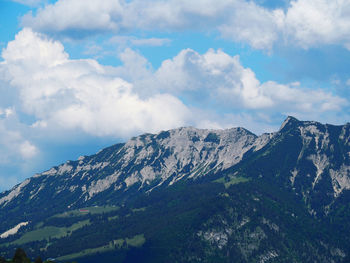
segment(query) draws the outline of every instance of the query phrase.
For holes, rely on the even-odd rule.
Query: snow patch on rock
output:
[[[89,198],[93,197],[93,196],[110,188],[112,184],[116,182],[118,180],[119,176],[119,174],[117,173],[111,175],[106,177],[106,178],[95,181],[92,182],[88,190]]]
[[[290,180],[293,187],[294,185],[295,179],[298,174],[298,172],[296,168],[293,168],[295,169],[291,171],[292,177],[291,175]]]
[[[4,239],[12,235],[14,235],[18,232],[20,228],[29,224],[29,222],[24,222],[20,223],[11,229],[7,231],[0,235],[0,238],[3,239]]]
[[[268,251],[268,252],[261,256],[260,257],[260,261],[258,262],[263,263],[270,261],[270,260],[275,258],[279,256],[277,252],[273,250],[272,251]]]
[[[257,151],[261,149],[274,137],[276,133],[267,133],[263,134],[256,139],[253,145],[254,152],[255,151]]]
[[[139,178],[137,175],[137,173],[133,173],[132,175],[127,177],[124,181],[127,187],[129,187],[138,182],[139,182],[140,179]]]
[[[314,155],[311,155],[307,158],[312,161],[317,170],[316,171],[316,175],[314,180],[312,184],[312,188],[314,189],[315,185],[321,177],[322,174],[325,168],[329,165],[329,161],[327,156],[324,154],[318,154]]]
[[[57,174],[59,175],[63,175],[63,174],[71,172],[73,170],[73,166],[70,165],[66,163],[62,165],[61,165],[58,170]]]
[[[19,185],[14,187],[10,193],[4,197],[3,196],[0,200],[0,205],[4,204],[9,202],[15,198],[20,195],[21,191],[25,186],[29,184],[30,180],[31,179],[27,179]]]
[[[228,240],[228,234],[223,231],[213,230],[209,230],[205,232],[200,231],[198,234],[198,235],[208,242],[213,245],[215,245],[220,249],[221,249],[227,244]]]
[[[329,171],[330,175],[332,179],[332,184],[334,192],[334,196],[337,197],[341,194],[343,190],[349,190],[350,188],[350,166],[342,165],[340,169],[338,171],[331,169]]]
[[[57,169],[55,168],[51,168],[51,169],[41,174],[44,175],[50,175],[48,176],[52,175],[55,175],[57,173]]]
[[[37,191],[33,190],[31,193],[30,199],[32,199],[39,194],[39,193],[43,188],[44,190],[45,185],[43,184],[41,185],[40,185],[39,189],[35,190]]]

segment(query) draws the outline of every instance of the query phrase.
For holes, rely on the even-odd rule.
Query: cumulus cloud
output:
[[[233,10],[234,10],[232,15],[228,16],[227,20],[217,26],[217,28],[224,38],[233,40],[237,42],[246,43],[256,49],[260,49],[271,50],[274,44],[280,37],[281,30],[283,30],[285,13],[282,10],[278,9],[272,11],[258,6],[252,2],[241,2],[240,5],[235,6]]]
[[[193,29],[204,30],[219,30],[224,37],[240,41],[246,41],[256,48],[270,48],[272,42],[276,40],[277,36],[275,29],[277,25],[275,19],[279,19],[281,11],[277,11],[272,14],[264,8],[253,3],[240,0],[218,1],[209,0],[203,1],[198,0],[194,1],[177,0],[161,1],[146,1],[136,0],[132,1],[112,0],[105,0],[102,5],[93,0],[60,0],[55,3],[38,10],[36,15],[29,13],[22,18],[22,24],[42,32],[61,35],[76,38],[84,37],[91,34],[98,34],[108,32],[128,32],[139,29],[146,30],[161,30],[165,31]],[[130,41],[135,45],[162,45],[169,42],[165,39],[135,39]]]
[[[14,40],[2,52],[3,61],[0,66],[3,77],[17,93],[19,104],[15,106],[26,114],[34,117],[35,121],[30,127],[36,129],[48,129],[79,130],[91,135],[125,137],[145,131],[152,132],[187,125],[215,122],[225,127],[224,122],[219,121],[219,112],[251,111],[257,113],[263,111],[268,114],[275,112],[294,112],[300,115],[313,113],[318,115],[330,112],[339,112],[348,105],[348,101],[331,93],[320,90],[302,88],[299,83],[283,84],[272,81],[261,83],[251,69],[243,66],[237,56],[232,56],[220,50],[211,49],[202,54],[190,49],[183,50],[173,58],[164,61],[158,69],[153,69],[150,63],[140,54],[128,48],[119,55],[123,63],[120,67],[106,67],[91,59],[74,60],[69,58],[61,43],[27,28],[19,32]],[[36,154],[35,146],[23,140],[21,146],[21,155],[28,158]],[[0,111],[0,116],[11,115],[11,109]],[[203,111],[213,112],[203,115]],[[186,105],[180,99],[186,101]]]
[[[4,109],[0,108],[0,164],[4,165],[14,161],[12,160],[20,161],[24,161],[29,160],[36,156],[39,152],[38,148],[31,142],[26,139],[23,133],[23,128],[18,120],[17,115],[13,108],[8,108]]]
[[[24,142],[20,144],[20,148],[19,149],[22,157],[26,159],[29,159],[35,156],[38,152],[38,150],[35,145],[34,145],[28,141],[24,141]]]
[[[124,28],[123,15],[125,5],[122,0],[108,0],[104,1],[86,0],[60,0],[55,3],[48,5],[38,10],[36,17],[33,17],[31,13],[29,13],[23,17],[23,24],[26,26],[30,26],[36,30],[44,32],[63,32],[68,35],[72,34],[73,35],[79,32],[82,34],[90,34],[94,32],[102,32],[122,30]]]
[[[54,125],[66,129],[80,129],[90,134],[101,136],[107,135],[122,136],[128,136],[133,133],[145,131],[156,131],[184,125],[190,113],[186,106],[177,98],[169,94],[154,93],[152,97],[142,98],[134,92],[132,84],[115,75],[110,74],[108,68],[101,65],[94,60],[71,60],[65,52],[63,46],[60,42],[51,40],[40,34],[36,33],[29,29],[23,29],[16,37],[14,41],[10,42],[2,54],[4,61],[1,66],[5,69],[11,86],[18,90],[22,109],[25,113],[33,116],[38,120],[31,127],[42,128]],[[24,144],[22,153],[27,157],[34,150],[28,144]]]
[[[303,48],[315,47],[324,44],[338,44],[350,48],[350,2],[346,1],[308,0],[294,0],[284,9],[267,9],[252,1],[236,0],[219,1],[215,0],[196,1],[174,0],[163,1],[157,0],[148,1],[138,0],[127,1],[119,0],[106,0],[102,2],[91,0],[60,0],[55,3],[38,10],[35,15],[29,13],[22,18],[22,24],[33,28],[38,31],[51,33],[75,38],[83,37],[92,34],[110,32],[131,32],[139,30],[162,31],[166,32],[170,31],[191,30],[218,31],[225,38],[240,42],[246,43],[257,49],[272,49],[273,45],[279,41],[291,45],[296,45]],[[137,41],[144,43],[162,44],[158,40],[150,40]]]
[[[289,38],[295,39],[299,45],[305,48],[322,44],[342,44],[350,50],[350,1],[337,1],[315,0],[299,0],[297,1],[292,1],[286,15],[285,24],[286,22],[285,32]]]
[[[194,100],[197,98],[204,98],[203,103],[212,103],[216,100],[217,106],[224,106],[230,109],[242,109],[284,111],[294,110],[300,112],[313,112],[340,111],[348,102],[344,99],[321,90],[303,89],[298,83],[282,84],[272,81],[261,83],[257,78],[255,74],[250,68],[246,68],[240,63],[239,56],[231,56],[220,50],[215,51],[211,49],[202,55],[190,49],[181,51],[175,58],[164,61],[161,66],[154,75],[154,85],[166,90],[169,92],[183,96],[186,95],[190,97]]]

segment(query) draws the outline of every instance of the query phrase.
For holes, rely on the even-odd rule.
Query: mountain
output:
[[[81,157],[76,161],[71,161],[29,178],[11,190],[0,194],[0,250],[4,256],[11,255],[16,247],[23,246],[29,254],[56,258],[60,261],[70,261],[77,258],[81,262],[111,261],[120,262],[332,262],[347,262],[350,254],[349,239],[350,223],[350,124],[337,126],[310,121],[301,121],[288,116],[278,132],[257,136],[242,127],[224,130],[203,130],[190,127],[164,131],[158,134],[146,134],[133,138],[124,144],[118,144],[102,150],[94,155]]]
[[[189,178],[193,179],[223,170],[238,163],[247,151],[261,149],[268,141],[269,136],[266,135],[259,137],[242,128],[237,128],[226,130],[201,130],[193,128],[182,128],[174,130],[162,132],[156,135],[146,134],[132,139],[125,144],[120,144],[104,149],[95,155],[81,157],[76,161],[70,161],[28,179],[10,191],[2,194],[0,198],[0,208],[10,213],[14,208],[30,212],[29,205],[33,210],[40,208],[45,217],[48,210],[78,208],[84,205],[103,205],[111,203],[119,203],[136,193],[150,191],[155,188],[170,185],[182,179]],[[0,226],[0,232],[10,226]],[[28,202],[21,202],[21,200],[31,200]]]

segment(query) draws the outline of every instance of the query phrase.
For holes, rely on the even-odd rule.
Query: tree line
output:
[[[15,253],[12,259],[8,260],[2,257],[0,257],[0,263],[54,263],[55,261],[49,259],[45,261],[44,262],[40,256],[38,256],[34,261],[34,262],[30,259],[22,248],[17,248],[19,249],[16,249]],[[74,261],[73,263],[75,263]]]

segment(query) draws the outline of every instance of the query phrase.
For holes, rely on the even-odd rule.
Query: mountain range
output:
[[[336,126],[312,121],[301,121],[289,116],[278,131],[258,136],[243,128],[235,128],[223,130],[209,130],[186,127],[135,137],[124,143],[105,148],[94,155],[81,157],[75,161],[69,161],[29,178],[12,189],[0,194],[0,255],[10,257],[18,246],[25,248],[29,255],[39,255],[43,258],[54,258],[59,262],[75,260],[79,262],[290,262],[349,262],[350,255],[350,124]]]

